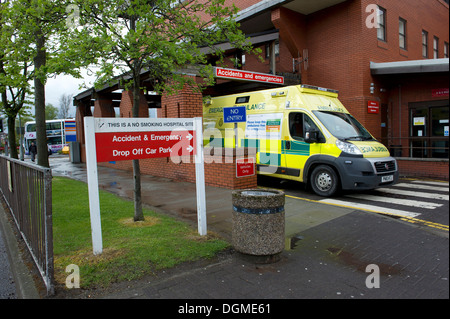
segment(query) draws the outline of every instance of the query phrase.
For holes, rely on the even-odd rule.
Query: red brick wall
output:
[[[286,9],[273,9],[272,14],[272,22],[280,31],[280,43],[285,42],[290,53],[283,52],[276,69],[292,69],[292,52],[296,50],[302,54],[304,48],[309,50],[309,70],[302,70],[302,83],[337,89],[340,93],[339,98],[352,114],[362,122],[376,138],[381,138],[381,115],[368,114],[367,105],[368,100],[385,101],[389,99],[388,93],[380,92],[381,84],[370,74],[370,62],[385,62],[422,59],[422,29],[429,31],[429,56],[432,57],[433,36],[439,37],[439,57],[443,58],[444,42],[449,42],[449,16],[448,6],[442,0],[417,0],[403,1],[381,0],[360,0],[345,2],[306,16]],[[377,30],[367,28],[366,20],[371,12],[366,12],[366,7],[371,4],[377,4],[386,9],[387,23],[387,42],[377,41]],[[398,22],[400,17],[407,20],[407,50],[400,50],[399,45]],[[375,95],[370,93],[370,83],[375,83]]]
[[[449,165],[448,161],[430,160],[432,161],[422,160],[397,159],[399,167],[399,172],[401,176],[428,178],[447,181],[449,180]]]
[[[224,5],[225,6],[230,8],[234,6],[238,8],[239,10],[240,11],[260,2],[262,0],[225,0]],[[206,21],[210,21],[212,19],[209,15],[198,12],[197,14],[202,20]],[[199,0],[198,2],[202,3],[206,2],[206,0]]]
[[[133,95],[131,91],[123,91],[122,94],[120,106],[120,117],[132,117],[133,97]],[[141,90],[140,95],[139,117],[148,117],[149,115],[147,102],[143,92]]]
[[[202,104],[202,93],[193,93],[191,88],[185,86],[182,90],[175,94],[171,95],[163,95],[161,103],[162,107],[158,112],[158,117],[177,118],[184,118],[201,117],[203,113]]]
[[[387,43],[381,43],[376,40],[376,29],[371,29],[363,28],[364,34],[367,39],[365,44],[367,57],[376,62],[383,62],[407,60],[418,60],[422,59],[422,29],[429,32],[428,51],[429,58],[433,58],[433,37],[436,36],[440,39],[439,46],[439,58],[443,58],[444,46],[444,41],[449,42],[449,7],[443,0],[414,0],[402,1],[380,0],[376,1],[370,0],[361,0],[363,15],[367,16],[369,13],[364,13],[365,7],[372,3],[376,4],[386,9],[387,21]],[[399,38],[398,29],[400,17],[407,21],[407,49],[406,51],[399,48]]]
[[[115,109],[114,111],[112,100],[110,99],[105,98],[101,96],[98,96],[94,103],[94,112],[93,116],[96,117],[115,117]]]
[[[383,116],[382,112],[387,112],[388,135],[392,137],[401,136],[404,152],[403,156],[408,156],[408,139],[410,127],[408,106],[410,102],[438,100],[443,98],[432,98],[431,90],[448,87],[448,75],[406,75],[402,77],[394,76],[377,78],[372,76],[370,70],[370,62],[386,62],[422,59],[422,29],[428,31],[428,56],[433,58],[433,36],[439,37],[439,59],[444,57],[444,42],[449,42],[449,6],[440,0],[419,0],[403,1],[381,0],[377,1],[367,0],[345,2],[307,16],[305,26],[297,25],[306,18],[298,13],[287,13],[288,10],[276,9],[272,12],[272,21],[280,30],[281,41],[293,41],[301,53],[305,47],[309,52],[309,70],[302,70],[302,82],[339,90],[339,98],[354,116],[378,139],[383,138],[381,124]],[[443,177],[448,178],[448,161],[439,162],[417,161],[401,161],[400,167],[403,174],[414,176]],[[376,4],[386,9],[387,42],[377,40],[377,30],[367,28],[366,20],[371,12],[366,12],[366,7],[371,4]],[[407,21],[407,50],[399,49],[399,17]],[[379,114],[368,114],[367,104],[370,99],[388,105],[387,110],[383,109]],[[288,30],[298,30],[298,40],[291,40],[292,34]],[[369,91],[372,82],[375,86],[374,95]],[[306,42],[304,47],[300,47],[304,41],[306,33]]]
[[[260,2],[262,1],[260,0],[225,0],[225,1],[224,5],[228,7],[236,6],[238,9],[242,10]],[[198,1],[201,2],[203,1]]]
[[[291,56],[297,57],[299,49],[306,47],[307,32],[306,21],[306,17],[301,14],[282,7],[272,10],[271,15],[272,22],[274,26],[278,28],[281,34],[281,38],[285,38],[288,42],[288,46]]]
[[[366,100],[372,99],[387,103],[391,101],[398,101],[396,93],[399,89],[394,87],[392,92],[381,93],[380,88],[387,88],[385,83],[380,83],[376,77],[372,77],[368,68],[369,62],[390,62],[395,61],[418,60],[422,59],[422,29],[429,31],[428,44],[428,56],[433,58],[433,36],[439,37],[439,57],[443,59],[444,42],[449,42],[449,33],[448,29],[449,19],[448,5],[439,0],[413,0],[408,2],[383,0],[377,1],[361,0],[362,10],[369,4],[374,3],[386,9],[387,42],[377,40],[376,29],[368,29],[365,25],[365,19],[369,13],[363,12],[362,42],[364,48],[361,52],[366,69],[363,81],[363,90]],[[407,102],[432,100],[429,90],[430,81],[423,77],[415,87],[403,87],[402,92],[404,96],[402,108],[402,129],[408,129]],[[380,127],[381,117],[366,113],[362,121],[376,137],[380,137],[381,131]],[[399,49],[399,18],[405,19],[407,23],[407,50]],[[370,89],[370,83],[375,83],[375,95],[367,94]],[[448,74],[446,79],[441,83],[448,83]],[[393,110],[399,110],[396,106]]]

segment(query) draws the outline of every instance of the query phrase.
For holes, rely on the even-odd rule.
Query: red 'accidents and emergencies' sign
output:
[[[254,72],[223,68],[219,67],[215,67],[215,77],[220,78],[234,80],[260,82],[277,84],[284,85],[284,76],[278,76],[270,74],[266,74]]]
[[[449,95],[449,88],[443,88],[439,89],[432,89],[432,97],[448,97]]]
[[[237,178],[256,175],[255,174],[255,158],[249,158],[245,159],[237,159],[236,162],[236,176]]]

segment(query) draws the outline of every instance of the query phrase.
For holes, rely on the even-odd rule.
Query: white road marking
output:
[[[336,205],[353,208],[361,210],[365,210],[383,214],[394,215],[394,216],[410,218],[414,218],[422,214],[419,213],[414,213],[406,211],[395,209],[386,208],[373,205],[362,204],[353,202],[344,201],[333,199],[323,199],[318,202],[329,204]]]
[[[416,181],[412,181],[412,183],[426,184],[431,185],[446,187],[449,187],[449,183],[443,182],[424,181],[418,180],[414,180]]]
[[[449,200],[449,195],[438,194],[434,193],[427,193],[397,189],[387,188],[379,188],[375,191],[391,194],[395,194],[408,196],[419,197],[441,200]]]
[[[407,206],[416,207],[427,209],[436,209],[434,208],[443,206],[443,204],[439,204],[427,202],[408,199],[402,199],[386,197],[366,194],[351,194],[345,196],[348,197],[364,200],[374,201],[387,203],[403,205]]]
[[[447,187],[439,187],[424,185],[412,184],[404,183],[401,183],[393,185],[393,187],[404,187],[416,189],[429,190],[445,192],[449,192],[449,188]]]

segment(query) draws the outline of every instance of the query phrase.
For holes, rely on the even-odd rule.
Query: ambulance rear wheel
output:
[[[313,169],[311,176],[310,183],[313,190],[317,195],[325,197],[329,197],[334,195],[337,191],[339,186],[339,179],[336,173],[330,166],[324,165],[320,165]]]

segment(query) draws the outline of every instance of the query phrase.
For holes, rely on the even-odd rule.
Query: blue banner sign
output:
[[[236,106],[234,107],[224,107],[223,110],[224,119],[224,123],[231,123],[246,122],[246,107],[244,106]]]

